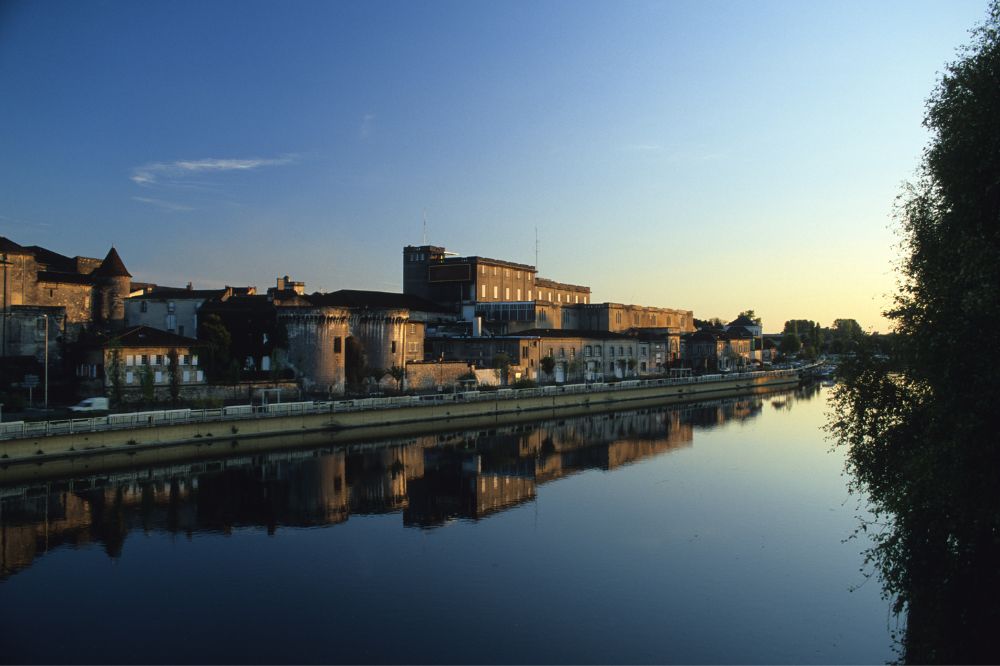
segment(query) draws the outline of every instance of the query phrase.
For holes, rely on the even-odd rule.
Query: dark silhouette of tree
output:
[[[848,449],[848,466],[856,490],[866,494],[884,530],[876,530],[870,555],[898,612],[907,612],[901,657],[907,662],[960,663],[1000,661],[993,633],[1000,622],[1000,441],[997,431],[1000,375],[989,363],[1000,339],[1000,4],[993,0],[986,23],[974,30],[972,42],[946,70],[927,104],[925,124],[932,134],[917,181],[907,186],[897,202],[905,255],[894,305],[887,314],[895,328],[888,357],[873,346],[888,339],[861,338],[856,357],[842,365],[830,430]]]

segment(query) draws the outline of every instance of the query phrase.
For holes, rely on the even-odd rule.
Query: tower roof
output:
[[[132,277],[126,268],[115,248],[112,246],[102,263],[93,273],[94,276],[107,277]]]

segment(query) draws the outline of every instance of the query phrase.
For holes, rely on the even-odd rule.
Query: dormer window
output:
[[[175,303],[171,301],[167,303],[167,309],[168,313],[174,313],[175,311]]]

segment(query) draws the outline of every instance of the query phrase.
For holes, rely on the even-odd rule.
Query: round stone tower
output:
[[[131,275],[113,246],[101,264],[92,274],[95,279],[96,294],[94,298],[96,319],[98,323],[117,328],[124,326],[125,314],[124,300],[129,296],[131,288]]]

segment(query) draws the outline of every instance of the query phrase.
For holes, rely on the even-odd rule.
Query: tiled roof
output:
[[[539,329],[535,328],[511,334],[505,337],[516,337],[520,336],[529,337],[560,338],[577,338],[630,340],[635,338],[624,334],[606,331],[592,330],[566,329]]]
[[[93,279],[91,275],[72,272],[46,271],[38,271],[38,280],[41,282],[60,283],[79,284],[85,284],[89,285],[93,284]]]
[[[452,314],[454,310],[413,295],[388,292],[356,290],[340,290],[335,292],[325,293],[316,292],[303,298],[308,302],[317,306],[325,306],[355,308],[393,309],[407,309],[415,311],[448,313]]]
[[[112,247],[100,266],[93,272],[93,275],[103,277],[131,277],[119,255],[114,247]]]
[[[118,335],[112,337],[104,343],[105,346],[117,341],[123,348],[136,347],[189,347],[198,345],[198,340],[182,336],[165,331],[145,326],[138,326],[129,329]]]
[[[729,323],[728,326],[732,327],[735,326],[757,326],[758,324],[754,321],[745,315],[741,315],[735,320]]]
[[[0,236],[0,252],[15,254],[30,254],[31,252],[25,248],[5,237]]]
[[[226,289],[212,289],[199,290],[180,288],[173,288],[159,287],[148,293],[131,297],[131,300],[152,300],[169,299],[173,300],[196,299],[205,299],[221,297],[225,294]]]

